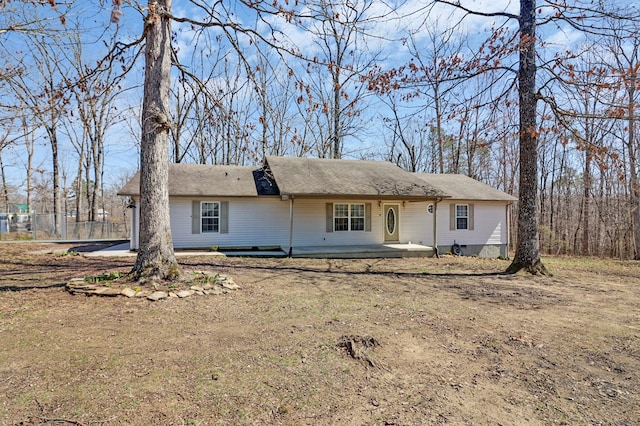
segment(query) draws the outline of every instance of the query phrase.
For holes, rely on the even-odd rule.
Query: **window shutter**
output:
[[[228,215],[229,205],[228,201],[223,201],[221,202],[220,203],[220,221],[219,232],[223,234],[227,234],[229,232],[228,227]]]
[[[192,201],[192,234],[200,234],[201,228],[200,216],[201,212],[200,207],[200,201],[194,200],[196,201]]]
[[[366,203],[365,206],[365,232],[371,232],[371,207],[371,203]]]
[[[326,203],[326,232],[333,232],[333,204],[331,203]]]
[[[455,204],[450,204],[449,214],[450,220],[450,230],[454,231],[455,229],[456,231],[456,208]]]
[[[468,207],[468,230],[474,230],[474,206],[473,204],[469,204]]]

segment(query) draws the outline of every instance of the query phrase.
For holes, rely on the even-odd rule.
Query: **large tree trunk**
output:
[[[140,190],[140,227],[138,256],[132,272],[136,278],[169,279],[175,278],[181,273],[174,254],[170,226],[168,184],[168,132],[170,127],[169,120],[169,93],[171,58],[171,39],[170,22],[171,0],[149,0],[149,13],[146,19],[145,76],[142,118]]]
[[[537,102],[536,85],[535,19],[536,7],[535,0],[520,0],[520,22],[519,73],[518,77],[520,122],[519,132],[520,144],[520,165],[519,188],[518,237],[514,259],[507,269],[506,273],[515,273],[522,269],[535,274],[540,273],[549,274],[540,260],[538,226],[538,218],[536,206],[537,196],[538,141],[537,134],[536,106]]]
[[[636,126],[635,125],[635,95],[637,84],[637,75],[632,71],[628,77],[627,89],[628,95],[628,145],[630,176],[630,195],[632,210],[631,214],[634,246],[633,259],[640,260],[640,178],[638,177],[636,157],[637,153],[637,149],[635,137]]]
[[[628,138],[629,163],[630,173],[630,196],[632,209],[631,212],[633,236],[634,247],[633,258],[635,260],[640,260],[640,179],[638,176],[636,154],[637,156],[635,137],[634,133],[635,129],[635,120],[633,117],[634,112],[632,111],[633,107],[630,107]]]

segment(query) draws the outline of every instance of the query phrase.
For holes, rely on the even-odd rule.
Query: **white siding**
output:
[[[384,240],[383,204],[397,204],[399,209],[400,242],[405,243],[410,242],[428,244],[432,244],[432,216],[426,212],[428,203],[424,202],[414,203],[398,201],[386,201],[382,204],[375,200],[347,200],[325,199],[321,200],[303,199],[295,199],[294,206],[294,246],[318,246],[382,244]],[[371,203],[371,231],[331,232],[326,232],[326,203]]]
[[[502,244],[507,244],[507,229],[506,207],[505,203],[495,202],[489,202],[450,200],[439,203],[437,209],[438,231],[438,245],[443,246],[450,245],[454,243],[469,245]],[[474,218],[474,230],[450,230],[450,226],[449,209],[451,204],[473,204]]]
[[[294,199],[294,209],[293,246],[371,245],[384,243],[383,204],[397,204],[399,209],[400,243],[410,242],[428,245],[433,244],[433,215],[427,212],[428,202],[386,201],[380,204],[377,200],[309,199]],[[279,246],[286,250],[289,246],[289,215],[290,203],[274,197],[200,199],[200,201],[229,201],[229,230],[228,234],[214,233],[192,234],[192,198],[181,198],[171,197],[170,204],[171,228],[175,248],[208,248],[214,246],[227,247]],[[343,232],[326,232],[326,203],[371,203],[371,231]],[[448,213],[443,213],[442,202],[438,207],[439,228],[448,227]],[[135,212],[136,225],[133,230],[139,230],[139,205],[137,201]],[[138,248],[138,231],[132,237],[132,247]]]
[[[380,244],[382,239],[380,220],[380,209],[377,202],[362,200],[330,200],[294,199],[294,209],[293,246],[320,246],[353,245]],[[326,203],[371,203],[371,232],[363,231],[326,232]]]
[[[400,218],[400,243],[406,243],[410,242],[420,244],[429,245],[433,245],[433,214],[428,214],[427,209],[429,202],[407,202],[403,205],[402,203],[399,204]]]
[[[288,246],[289,218],[289,204],[277,198],[254,197],[250,198],[230,198],[200,199],[200,201],[228,201],[229,210],[228,215],[228,233],[208,233],[192,234],[192,227],[192,198],[172,198],[170,204],[171,227],[174,246],[178,248],[207,248],[213,246],[225,247]]]

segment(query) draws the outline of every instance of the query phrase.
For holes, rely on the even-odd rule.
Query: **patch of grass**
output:
[[[119,272],[110,272],[97,276],[92,276],[86,277],[85,276],[84,281],[91,283],[104,283],[110,281],[116,280],[122,277],[124,275]]]
[[[199,285],[210,284],[215,285],[219,282],[220,274],[218,273],[212,276],[211,274],[207,273],[197,272],[193,272],[193,279],[189,281],[190,284],[195,285]]]

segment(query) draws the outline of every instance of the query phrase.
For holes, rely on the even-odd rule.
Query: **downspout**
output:
[[[434,205],[433,214],[433,242],[434,254],[436,258],[439,258],[438,248],[437,237],[437,207],[438,203],[442,201],[443,198],[436,198]]]
[[[293,221],[294,205],[294,201],[293,196],[290,196],[289,201],[290,199],[290,216],[289,237],[289,246],[288,257],[292,257],[293,231]]]
[[[510,213],[511,207],[513,203],[508,203],[505,208],[506,212],[505,216],[506,222],[506,251],[505,260],[509,260],[510,238],[510,228],[511,224],[510,217]]]

